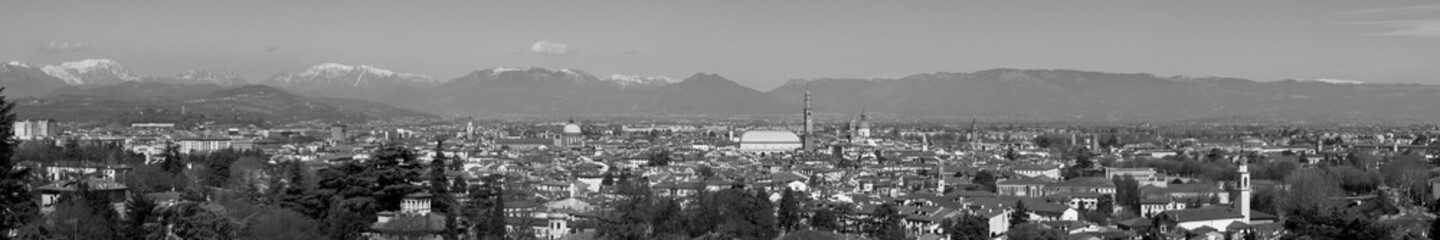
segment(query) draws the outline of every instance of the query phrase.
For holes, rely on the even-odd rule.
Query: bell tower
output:
[[[1238,173],[1240,174],[1238,187],[1240,191],[1240,195],[1238,203],[1238,208],[1243,217],[1242,221],[1247,224],[1249,224],[1252,216],[1250,202],[1251,204],[1252,188],[1251,189],[1250,175],[1248,169],[1248,161],[1242,159],[1242,163],[1238,168]]]

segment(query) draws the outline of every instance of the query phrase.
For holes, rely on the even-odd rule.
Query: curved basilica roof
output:
[[[743,133],[740,139],[741,144],[742,143],[800,143],[801,141],[799,137],[794,133],[787,131],[748,131]]]

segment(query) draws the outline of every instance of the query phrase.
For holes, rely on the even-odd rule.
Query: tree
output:
[[[669,165],[672,160],[670,156],[670,152],[667,150],[662,151],[658,151],[650,155],[648,165],[653,166],[665,166]]]
[[[300,194],[299,201],[290,203],[314,212],[315,218],[322,219],[321,228],[325,235],[333,239],[352,239],[360,236],[356,233],[364,230],[374,221],[376,212],[399,210],[401,201],[405,195],[421,191],[423,188],[413,184],[422,181],[420,164],[415,163],[415,154],[408,149],[394,145],[385,145],[373,153],[374,159],[362,162],[354,162],[323,169],[316,173],[316,185],[313,191]]]
[[[1139,188],[1139,182],[1130,176],[1120,176],[1115,178],[1114,182],[1116,186],[1115,203],[1116,203],[1125,209],[1133,213],[1140,214],[1140,198],[1141,194]]]
[[[804,217],[803,206],[805,196],[800,192],[785,188],[780,199],[778,209],[778,215],[777,220],[779,224],[779,229],[783,232],[788,232],[800,229],[801,221]]]
[[[1434,236],[1440,236],[1440,220],[1432,220],[1430,224],[1429,225],[1428,235],[1433,237]]]
[[[1094,166],[1094,161],[1090,158],[1092,157],[1090,153],[1083,150],[1079,150],[1083,152],[1081,152],[1076,155],[1075,161],[1076,163],[1074,167],[1080,169],[1092,169]]]
[[[898,240],[906,237],[903,227],[903,216],[898,211],[894,205],[890,203],[886,203],[879,206],[875,211],[874,215],[871,216],[872,220],[871,226],[867,233],[873,238],[883,240]]]
[[[137,194],[132,194],[126,204],[126,216],[129,218],[125,220],[126,225],[125,232],[125,236],[129,239],[144,239],[146,235],[145,225],[156,220],[157,214],[157,205],[150,198]]]
[[[504,201],[503,176],[497,175],[490,175],[481,179],[481,185],[471,187],[469,194],[470,201],[461,208],[461,213],[472,223],[465,228],[475,239],[503,239],[506,235],[504,210]]]
[[[653,215],[651,221],[654,231],[651,238],[660,239],[683,238],[688,238],[688,230],[685,226],[688,220],[683,214],[680,203],[675,198],[658,199],[655,203]]]
[[[448,159],[445,155],[443,150],[443,140],[437,140],[434,151],[435,155],[430,164],[429,181],[428,180],[429,190],[433,197],[431,205],[431,211],[445,215],[445,230],[443,234],[444,238],[448,240],[454,240],[458,238],[455,230],[457,227],[457,219],[453,211],[455,202],[450,193],[450,184],[446,172]]]
[[[1107,214],[1107,215],[1115,213],[1113,195],[1106,195],[1102,195],[1097,199],[1096,210]]]
[[[1006,232],[1006,240],[1058,240],[1065,239],[1065,233],[1061,231],[1039,223],[1027,223],[1024,224],[1012,226],[1012,229]]]
[[[1283,224],[1284,228],[1291,233],[1282,237],[1282,239],[1388,239],[1393,228],[1387,225],[1377,223],[1369,217],[1350,211],[1338,209],[1323,210],[1310,208],[1297,210]]]
[[[226,218],[202,207],[197,203],[182,203],[165,209],[159,214],[160,227],[164,227],[167,231],[152,231],[151,234],[170,232],[184,239],[233,239],[237,228]]]
[[[181,174],[186,167],[185,155],[181,153],[177,144],[167,144],[164,149],[162,155],[164,158],[160,164],[163,170],[173,175]]]
[[[118,215],[110,202],[106,192],[93,191],[89,183],[83,178],[66,183],[75,190],[63,194],[58,201],[46,228],[56,233],[56,238],[79,239],[117,239],[123,236],[123,229],[118,228],[120,224]]]
[[[601,186],[610,186],[614,185],[615,179],[612,173],[607,171],[606,173],[605,171],[601,184]]]
[[[1010,217],[1009,223],[1013,226],[1017,226],[1029,222],[1029,212],[1023,200],[1018,200],[1013,211]]]
[[[996,191],[997,177],[991,172],[987,170],[982,170],[977,172],[975,176],[972,180],[972,183],[980,185],[984,187],[986,191],[992,192]]]
[[[319,226],[317,221],[297,212],[284,209],[274,208],[270,208],[255,217],[248,229],[246,238],[251,239],[294,240],[313,240],[322,238],[318,230]]]
[[[1373,192],[1378,188],[1382,181],[1381,176],[1375,172],[1371,172],[1350,166],[1330,167],[1326,172],[1329,178],[1336,180],[1341,189],[1351,193],[1366,194]]]
[[[991,239],[988,222],[986,218],[976,215],[966,214],[955,218],[946,219],[942,221],[941,226],[945,234],[949,236],[949,239],[956,240],[986,240]]]
[[[721,215],[726,220],[718,228],[718,232],[723,236],[745,239],[772,239],[778,235],[776,229],[775,208],[762,189],[737,194],[738,198],[729,205],[729,211],[723,211]]]
[[[1310,211],[1321,213],[1328,213],[1339,202],[1330,200],[1330,197],[1342,195],[1337,183],[1324,173],[1325,170],[1308,168],[1298,170],[1286,177],[1285,182],[1290,186],[1281,198],[1281,210],[1283,214],[1295,214]]]
[[[613,205],[613,211],[607,211],[597,231],[597,235],[609,239],[645,239],[651,236],[652,230],[650,213],[654,196],[650,192],[648,186],[644,183],[622,178],[616,187],[619,198]]]
[[[12,229],[17,229],[27,224],[34,222],[33,218],[39,215],[39,206],[35,203],[28,186],[28,176],[30,176],[30,168],[17,168],[13,158],[16,142],[11,139],[14,134],[13,123],[17,117],[11,112],[15,105],[7,100],[5,96],[0,95],[0,212],[5,213],[0,215],[0,231],[6,231]],[[0,239],[7,238],[6,234],[0,234]],[[0,93],[4,92],[5,88],[0,86]]]
[[[1402,196],[1397,199],[1404,200],[1419,200],[1423,202],[1423,197],[1428,187],[1429,171],[1430,165],[1424,162],[1423,157],[1418,154],[1408,154],[1399,157],[1387,163],[1380,168],[1380,172],[1386,185],[1399,189]]]
[[[374,204],[373,199],[351,199],[344,202],[336,204],[326,211],[320,227],[322,233],[329,239],[347,240],[358,239],[374,220],[374,218],[369,218],[370,213],[368,213]]]
[[[1041,135],[1039,136],[1038,136],[1032,140],[1035,145],[1040,148],[1049,148],[1051,147],[1050,140],[1045,136]]]
[[[813,228],[820,230],[839,230],[839,218],[834,210],[827,208],[822,208],[814,211],[809,220],[809,225]]]

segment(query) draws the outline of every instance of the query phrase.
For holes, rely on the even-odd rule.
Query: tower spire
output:
[[[972,118],[972,121],[966,134],[966,140],[969,144],[969,149],[974,150],[978,148],[978,142],[975,138],[975,134],[976,124],[977,123],[976,118]]]
[[[813,151],[814,146],[812,142],[814,137],[813,132],[812,110],[811,103],[811,97],[807,82],[805,86],[804,98],[803,121],[803,131],[802,146],[804,151],[808,153]]]

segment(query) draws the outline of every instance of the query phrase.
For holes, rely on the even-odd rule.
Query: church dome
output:
[[[565,125],[563,129],[563,133],[566,134],[576,134],[574,135],[582,134],[582,130],[580,126],[579,125],[572,122]]]

